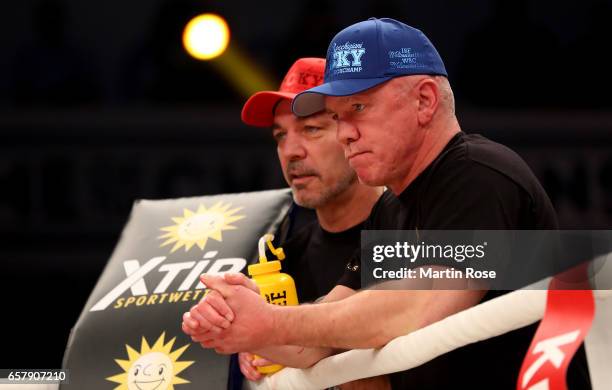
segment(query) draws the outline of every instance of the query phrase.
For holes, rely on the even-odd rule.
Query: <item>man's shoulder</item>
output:
[[[532,172],[524,160],[515,152],[506,146],[488,139],[478,134],[466,135],[466,158],[484,165],[501,172],[511,177],[523,175]]]
[[[516,226],[540,228],[556,226],[556,215],[549,199],[539,181],[524,160],[516,153],[509,148],[479,135],[462,133],[445,150],[436,162],[436,166],[430,171],[423,199],[429,206],[458,214],[457,207],[470,204],[473,206],[466,212],[478,215],[473,211],[480,208],[484,211],[477,217],[486,222],[488,214],[494,213],[490,209],[497,209],[501,219],[508,223],[499,226]],[[497,220],[481,226],[496,226]]]
[[[452,167],[449,171],[455,174],[461,171],[462,174],[472,174],[479,176],[481,180],[485,177],[509,180],[529,193],[538,192],[542,190],[537,179],[525,161],[514,151],[503,145],[478,134],[468,134],[462,133],[459,140],[444,152],[440,159],[439,166],[438,173]]]
[[[458,162],[477,163],[496,169],[504,169],[514,164],[518,164],[520,169],[529,169],[527,165],[518,154],[506,146],[491,140],[479,134],[467,134],[462,132],[453,139],[440,155],[438,159],[445,163],[454,163]]]

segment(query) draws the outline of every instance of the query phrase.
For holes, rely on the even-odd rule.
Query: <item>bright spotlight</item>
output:
[[[206,13],[195,17],[186,25],[183,34],[183,44],[187,52],[192,56],[201,60],[210,60],[222,54],[228,46],[230,35],[229,28],[225,20],[221,17],[215,14]]]

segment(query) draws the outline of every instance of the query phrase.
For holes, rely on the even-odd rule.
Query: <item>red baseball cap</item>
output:
[[[282,99],[292,100],[297,94],[301,92],[319,85],[323,82],[325,67],[325,59],[321,58],[300,58],[291,67],[284,78],[278,91],[260,91],[251,96],[244,105],[242,110],[241,117],[242,121],[249,125],[259,127],[270,127],[273,123],[273,110],[278,101]]]

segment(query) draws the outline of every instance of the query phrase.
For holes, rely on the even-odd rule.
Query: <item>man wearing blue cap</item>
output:
[[[335,36],[328,49],[324,83],[297,95],[292,102],[295,115],[304,116],[325,109],[336,119],[338,126],[337,138],[344,147],[345,156],[361,181],[369,185],[384,185],[389,188],[374,207],[364,227],[370,230],[423,230],[557,229],[557,219],[550,200],[533,174],[521,158],[509,149],[480,136],[464,134],[455,115],[453,94],[443,62],[431,42],[421,31],[392,19],[372,19],[349,26]],[[381,347],[394,338],[425,326],[501,293],[476,290],[445,290],[355,291],[361,288],[361,259],[358,251],[350,261],[344,276],[334,290],[350,296],[337,302],[291,307],[273,307],[262,302],[254,292],[244,287],[249,281],[230,275],[225,278],[203,275],[202,282],[225,297],[225,305],[217,305],[216,312],[235,316],[230,327],[217,334],[210,333],[199,336],[203,346],[225,353],[240,350],[256,350],[275,345],[292,345],[328,348],[306,348],[309,357],[330,353],[332,348],[358,348]],[[522,360],[534,333],[533,326],[453,351],[403,375],[394,388],[442,389],[451,388],[514,388]],[[575,363],[569,370],[568,382],[576,388],[588,388],[588,374],[578,371]],[[584,362],[583,350],[573,362]]]

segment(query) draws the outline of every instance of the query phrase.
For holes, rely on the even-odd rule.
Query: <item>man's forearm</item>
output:
[[[325,357],[330,356],[333,352],[332,348],[314,347],[307,347],[288,345],[276,346],[268,347],[255,351],[256,354],[276,363],[281,364],[285,366],[299,368],[307,368],[313,365]]]
[[[262,348],[255,353],[277,363],[290,367],[301,368],[306,368],[312,366],[320,360],[333,354],[334,350],[332,348],[320,347],[308,347],[289,345],[278,345]],[[342,285],[338,285],[327,294],[319,303],[327,303],[347,298],[355,293],[355,291]]]
[[[333,354],[334,349],[325,347],[308,347],[292,345],[276,345],[260,349],[254,352],[254,353],[274,362],[285,366],[297,368],[309,368],[320,360]],[[343,286],[339,286],[323,298],[319,303],[327,303],[347,297],[355,293],[353,290],[348,289]]]
[[[292,307],[277,307],[274,311],[275,335],[274,344],[283,344],[346,349],[381,347],[393,338],[406,334],[478,303],[483,294],[479,291],[474,291],[380,290],[366,290],[339,301],[320,304],[304,305]]]

